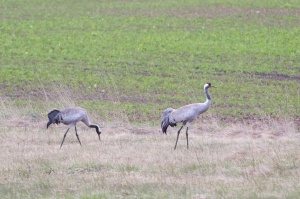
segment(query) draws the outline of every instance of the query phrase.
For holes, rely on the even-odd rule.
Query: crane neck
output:
[[[204,88],[204,90],[206,95],[207,101],[211,101],[211,97],[209,93],[208,88]]]

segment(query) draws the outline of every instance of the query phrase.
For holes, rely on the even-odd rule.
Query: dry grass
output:
[[[208,113],[205,117],[194,122],[190,129],[190,150],[186,149],[185,131],[181,134],[176,151],[173,149],[178,128],[170,128],[167,136],[161,133],[158,122],[156,127],[146,125],[137,125],[129,123],[121,108],[115,107],[117,114],[112,117],[117,121],[125,121],[121,123],[111,123],[105,122],[91,111],[89,114],[92,121],[98,121],[102,129],[101,141],[98,141],[97,133],[82,124],[78,124],[78,131],[83,147],[78,144],[73,128],[68,134],[63,147],[59,149],[60,143],[67,127],[63,125],[58,126],[54,125],[47,129],[45,127],[47,121],[46,114],[50,109],[77,105],[68,89],[59,89],[50,95],[45,92],[45,101],[43,109],[37,107],[34,99],[27,101],[24,106],[16,106],[8,100],[1,99],[0,124],[0,188],[1,198],[296,198],[300,197],[300,163],[299,126],[293,121],[268,119],[264,121],[254,121],[242,123],[231,123],[223,124]],[[58,90],[66,90],[63,94]]]
[[[0,128],[0,160],[0,186],[1,198],[300,198],[300,155],[299,134],[294,123],[287,121],[254,122],[250,124],[235,124],[224,126],[212,120],[196,121],[190,130],[190,150],[186,149],[185,134],[181,134],[177,150],[173,150],[176,137],[176,129],[170,129],[167,136],[161,134],[159,127],[138,127],[130,124],[118,125],[110,124],[103,128],[102,141],[98,141],[96,133],[82,124],[77,126],[83,147],[79,145],[72,129],[68,134],[62,149],[58,149],[67,126],[53,126],[46,131],[44,122],[28,122],[24,125],[17,125],[15,120],[9,125],[2,124]]]

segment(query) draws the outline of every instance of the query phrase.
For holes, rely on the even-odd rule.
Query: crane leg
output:
[[[77,132],[76,125],[75,128],[76,136],[81,146],[82,146],[78,135]]]
[[[188,143],[188,126],[186,129],[186,133],[187,145],[187,150],[189,148]]]
[[[70,128],[71,127],[69,127],[64,135],[60,148],[62,147],[63,143],[68,132]]]
[[[180,132],[183,127],[183,125],[182,125],[177,134],[177,137],[174,149],[175,151],[177,144]]]

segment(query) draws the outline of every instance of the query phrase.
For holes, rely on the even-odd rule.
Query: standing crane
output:
[[[210,83],[206,83],[204,86],[204,91],[206,95],[206,101],[203,103],[195,103],[186,105],[179,108],[178,109],[168,108],[163,111],[161,118],[161,127],[164,134],[167,134],[167,129],[169,126],[174,127],[178,123],[182,123],[182,127],[178,130],[177,137],[174,149],[175,150],[176,148],[180,132],[185,125],[186,127],[186,131],[187,147],[188,149],[188,128],[191,122],[196,119],[199,115],[207,111],[208,110],[211,103],[211,97],[208,91],[209,87],[215,87]]]
[[[64,135],[60,148],[62,147],[63,143],[68,132],[70,128],[74,126],[77,139],[78,139],[80,146],[81,144],[77,131],[76,126],[77,122],[81,121],[86,125],[91,128],[95,128],[98,135],[100,141],[100,136],[101,132],[99,127],[97,125],[91,124],[88,118],[86,110],[80,107],[70,107],[60,110],[55,109],[48,113],[48,116],[49,120],[47,124],[47,128],[52,124],[58,124],[62,123],[69,126],[67,130]]]

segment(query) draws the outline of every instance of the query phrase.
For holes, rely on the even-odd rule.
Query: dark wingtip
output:
[[[51,121],[48,121],[47,126],[47,130],[48,128],[51,124]]]
[[[167,134],[167,131],[169,124],[168,122],[162,122],[161,127],[162,125],[162,132],[165,134]]]

